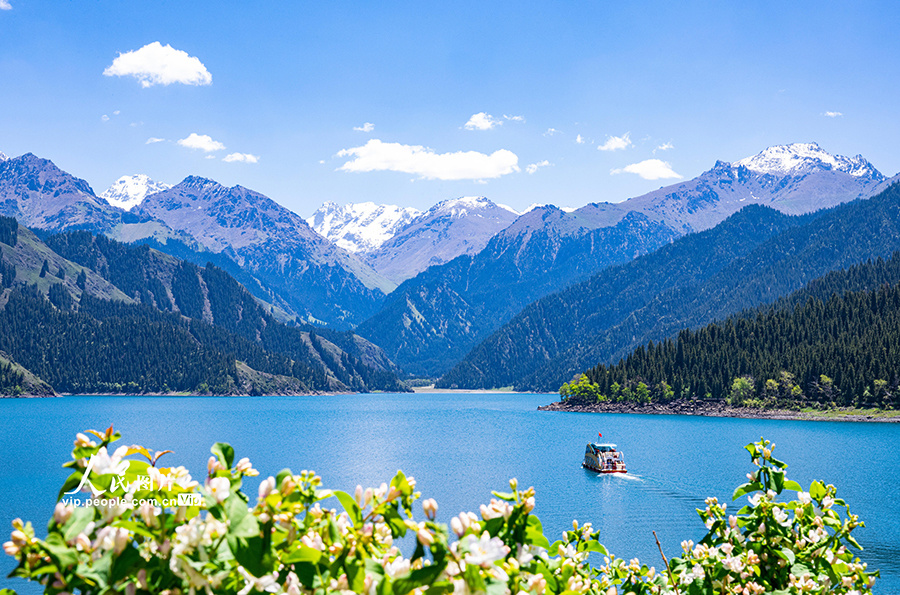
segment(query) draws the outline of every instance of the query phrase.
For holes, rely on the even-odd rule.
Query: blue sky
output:
[[[554,2],[350,3],[146,2],[0,0],[0,150],[12,156],[32,151],[89,182],[98,194],[121,175],[143,173],[170,184],[195,174],[261,191],[306,217],[326,199],[340,203],[374,201],[426,208],[441,199],[479,194],[519,209],[535,202],[577,207],[592,201],[619,201],[700,174],[719,160],[735,161],[776,144],[817,141],[829,153],[862,154],[887,176],[900,172],[898,102],[900,43],[894,31],[899,9],[890,2],[616,2],[603,0]]]

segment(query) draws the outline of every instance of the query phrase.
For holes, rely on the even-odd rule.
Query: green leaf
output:
[[[247,538],[236,537],[230,534],[228,535],[228,543],[236,561],[246,568],[252,574],[257,577],[261,577],[270,571],[270,563],[271,557],[267,551],[263,548],[263,539],[259,537]]]
[[[230,496],[225,502],[225,508],[229,520],[228,535],[235,537],[247,538],[259,536],[260,530],[256,517],[249,513],[246,503],[235,493]]]
[[[741,497],[749,493],[762,490],[762,485],[758,482],[751,482],[740,485],[735,491],[733,495],[733,500],[736,500]]]
[[[774,552],[777,556],[787,561],[789,565],[794,565],[795,561],[795,553],[791,549],[787,548],[783,548]]]
[[[798,492],[803,491],[802,486],[798,482],[791,480],[784,480],[784,488],[790,490]]]
[[[779,470],[773,470],[771,474],[774,485],[774,491],[779,494],[783,491],[784,487],[784,472]]]
[[[549,541],[543,532],[542,524],[538,517],[534,515],[529,515],[525,532],[526,543],[549,549],[550,545]]]
[[[360,527],[362,524],[362,517],[361,510],[354,497],[346,492],[338,490],[333,491],[333,495],[337,497],[343,507],[348,514],[350,519],[356,527]]]
[[[492,495],[502,500],[507,501],[515,501],[516,497],[515,493],[508,492],[504,492],[492,491]]]
[[[390,527],[392,532],[392,537],[400,537],[405,536],[407,529],[405,524],[395,508],[391,506],[388,506],[383,513],[384,518]]]
[[[3,588],[5,589],[0,589],[0,595],[17,595],[17,594],[14,590]]]
[[[816,500],[820,500],[827,495],[827,491],[825,487],[821,482],[817,481],[813,481],[810,487],[809,492],[812,498]]]
[[[62,528],[62,534],[66,543],[74,540],[87,526],[94,518],[94,507],[78,507],[73,510],[72,514]]]
[[[608,551],[603,544],[593,540],[587,542],[587,546],[585,549],[590,552],[597,552],[605,556],[609,555]]]
[[[45,548],[60,570],[76,565],[78,561],[77,551],[67,545],[62,536],[55,532],[48,535],[44,543]]]
[[[129,575],[134,567],[143,560],[136,547],[129,546],[117,556],[113,558],[110,573],[110,584],[113,584]]]
[[[299,562],[307,562],[313,564],[317,564],[320,560],[322,556],[322,552],[314,548],[301,544],[300,547],[295,549],[285,556],[282,560],[284,563],[291,564]]]
[[[75,489],[80,484],[83,474],[83,470],[79,470],[74,472],[68,477],[59,491],[57,501],[61,500],[63,495]]]
[[[431,584],[438,578],[445,568],[445,565],[432,565],[411,571],[408,575],[399,578],[393,582],[393,590],[397,593],[408,593],[414,589]]]
[[[211,453],[216,456],[221,464],[227,469],[231,470],[234,457],[234,449],[229,443],[216,442],[211,448]]]
[[[755,443],[752,443],[745,446],[745,449],[750,453],[751,457],[751,458],[755,459],[759,458],[759,454]]]

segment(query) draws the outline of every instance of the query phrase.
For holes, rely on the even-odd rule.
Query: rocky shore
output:
[[[610,402],[588,404],[568,401],[555,402],[545,406],[537,407],[541,411],[557,411],[591,413],[612,413],[674,415],[684,415],[765,419],[820,421],[894,422],[900,422],[900,411],[866,410],[847,408],[838,408],[826,410],[785,410],[732,407],[721,401],[690,400],[684,399],[665,404],[609,403]]]

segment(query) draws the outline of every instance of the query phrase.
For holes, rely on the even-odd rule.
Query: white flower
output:
[[[262,481],[259,487],[258,491],[259,499],[263,500],[267,498],[275,488],[275,478],[271,476]]]
[[[218,503],[222,503],[229,497],[231,484],[229,479],[225,477],[217,477],[210,479],[208,487],[210,495],[212,495]]]
[[[238,592],[238,595],[247,595],[254,590],[265,592],[276,593],[281,589],[277,582],[278,574],[279,573],[275,572],[258,577],[253,576],[240,565],[237,569],[247,582],[243,589]]]
[[[811,497],[809,493],[800,491],[802,492],[798,492],[797,498],[802,505],[806,505],[811,503]]]
[[[778,507],[774,507],[772,511],[773,516],[778,524],[786,527],[790,526],[790,522],[788,519],[788,515],[782,509]]]
[[[748,497],[748,499],[749,504],[753,507],[756,507],[762,499],[763,498],[762,494],[758,493]]]
[[[120,447],[110,456],[104,445],[93,457],[93,472],[99,475],[111,474],[120,476],[126,473],[129,467],[129,462],[121,460],[127,453],[129,447],[125,446]]]
[[[238,473],[242,473],[247,476],[254,476],[258,475],[258,471],[252,468],[249,458],[245,457],[238,462],[235,469]]]
[[[64,525],[70,517],[74,510],[73,506],[64,504],[60,502],[58,502],[54,510],[53,517],[57,525]]]
[[[508,547],[497,537],[492,537],[485,531],[480,538],[470,535],[463,540],[463,546],[468,552],[464,557],[465,563],[480,566],[486,568],[495,562],[504,558],[510,551]]]
[[[394,560],[385,562],[383,564],[385,575],[392,579],[409,573],[410,569],[410,561],[402,556],[398,556]]]
[[[830,496],[825,496],[822,501],[822,509],[825,510],[829,509],[834,504],[834,500],[835,499]]]

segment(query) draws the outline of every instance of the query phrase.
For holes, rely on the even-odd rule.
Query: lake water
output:
[[[695,511],[709,495],[726,501],[752,468],[743,446],[763,435],[777,443],[775,455],[789,463],[788,475],[807,487],[814,478],[833,484],[867,525],[855,533],[866,550],[860,557],[883,572],[875,591],[900,594],[900,525],[895,496],[900,460],[900,424],[779,421],[691,417],[537,412],[536,407],[553,399],[546,395],[471,394],[382,394],[370,395],[246,398],[140,397],[69,397],[53,399],[0,399],[0,541],[7,541],[12,519],[18,516],[42,529],[51,514],[57,491],[68,473],[59,466],[67,459],[76,432],[90,428],[102,430],[111,423],[124,434],[120,444],[141,444],[154,450],[171,449],[176,452],[161,459],[165,466],[184,465],[203,478],[210,447],[216,441],[231,442],[238,458],[247,455],[265,478],[285,467],[316,470],[327,486],[352,492],[356,485],[375,486],[390,479],[398,468],[417,479],[420,492],[439,501],[438,520],[445,521],[462,510],[473,511],[491,499],[490,490],[507,490],[509,477],[537,489],[537,511],[552,542],[575,518],[601,529],[602,540],[617,557],[638,558],[658,568],[663,566],[651,531],[656,531],[668,556],[678,555],[682,539],[699,540],[706,532]],[[585,444],[600,433],[624,451],[630,474],[599,476],[580,468]],[[12,559],[0,553],[0,587],[16,588],[22,594],[40,592],[22,581],[7,579]],[[246,482],[254,495],[258,482]]]

